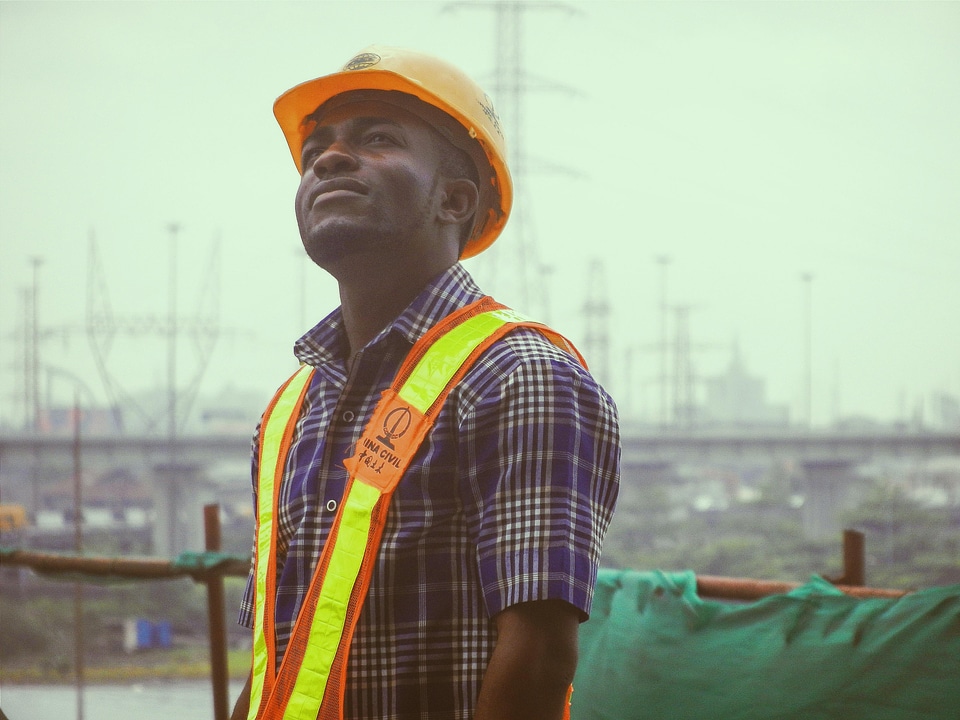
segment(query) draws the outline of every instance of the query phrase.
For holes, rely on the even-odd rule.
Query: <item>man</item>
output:
[[[460,71],[432,57],[393,48],[372,47],[352,59],[342,71],[298,86],[279,98],[274,108],[302,178],[294,206],[304,247],[311,258],[338,281],[342,305],[297,342],[294,353],[304,366],[279,393],[261,422],[253,467],[259,523],[256,556],[241,613],[241,623],[255,629],[254,670],[232,717],[311,717],[508,720],[564,717],[577,658],[577,627],[589,614],[600,546],[616,501],[619,469],[619,439],[614,403],[555,335],[518,320],[501,336],[488,338],[428,412],[432,423],[404,465],[388,449],[408,428],[380,397],[409,373],[408,353],[435,335],[442,338],[429,350],[431,362],[457,351],[436,324],[487,302],[458,260],[484,250],[498,236],[509,213],[512,193],[500,125],[489,98]],[[377,472],[395,459],[399,480],[391,494],[360,525],[365,538],[383,536],[369,563],[357,561],[346,601],[326,599],[337,557],[354,557],[346,527],[356,474]],[[488,315],[504,322],[514,316],[494,308]],[[330,650],[312,651],[320,637]]]

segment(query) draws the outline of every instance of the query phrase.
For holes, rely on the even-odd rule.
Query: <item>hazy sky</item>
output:
[[[544,318],[582,344],[587,340],[582,309],[591,288],[612,304],[611,387],[625,414],[656,417],[661,267],[656,257],[668,256],[668,303],[688,306],[693,370],[704,377],[726,370],[736,340],[749,370],[766,378],[769,398],[802,417],[804,370],[804,273],[810,273],[814,422],[860,413],[888,421],[908,414],[933,391],[960,392],[960,4],[952,2],[761,3],[583,2],[532,9],[523,15],[523,63],[531,87],[563,86],[564,91],[531,90],[524,98],[523,150],[532,167],[567,171],[526,173],[518,190],[525,223],[512,223],[487,259],[466,264],[500,299]],[[268,395],[292,367],[292,340],[337,304],[336,286],[301,253],[292,207],[298,177],[270,110],[275,96],[297,83],[335,70],[370,42],[405,45],[442,55],[490,87],[496,65],[496,23],[488,3],[403,2],[1,2],[0,12],[0,419],[17,422],[22,418],[23,294],[31,285],[31,257],[39,257],[40,328],[71,330],[43,340],[41,363],[78,374],[104,398],[85,333],[90,236],[95,236],[117,321],[167,316],[172,221],[179,223],[177,304],[185,326],[195,312],[215,239],[220,238],[220,322],[222,333],[202,387],[211,394],[230,384]],[[110,357],[111,373],[130,389],[164,384],[166,377],[165,343],[117,336]],[[514,276],[522,235],[552,272],[543,276],[549,304],[529,295]],[[183,383],[197,363],[187,340],[177,359]],[[604,260],[604,272],[589,284],[593,259]],[[70,397],[67,387],[52,385],[54,400]]]

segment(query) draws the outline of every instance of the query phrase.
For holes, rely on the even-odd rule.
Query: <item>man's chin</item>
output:
[[[315,264],[324,269],[330,271],[348,261],[354,261],[365,255],[378,255],[389,251],[396,244],[392,239],[376,233],[360,232],[358,228],[347,228],[303,238],[304,249]]]

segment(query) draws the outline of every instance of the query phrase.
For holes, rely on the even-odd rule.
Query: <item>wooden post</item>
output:
[[[843,584],[851,586],[862,586],[866,585],[865,570],[865,535],[861,532],[845,528],[843,532]]]
[[[229,713],[227,650],[225,619],[224,581],[221,572],[208,573],[207,579],[209,631],[211,666],[215,720],[228,720]],[[219,503],[204,505],[205,550],[215,552],[221,551],[221,534],[219,510]]]
[[[74,584],[74,652],[76,696],[76,720],[84,720],[85,646],[83,615],[83,583],[77,580]],[[73,413],[73,457],[74,505],[74,549],[78,556],[83,553],[83,523],[81,447],[81,420],[79,398],[75,397]]]

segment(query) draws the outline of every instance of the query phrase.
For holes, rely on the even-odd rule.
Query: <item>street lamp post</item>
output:
[[[669,420],[668,403],[668,365],[669,355],[668,332],[668,317],[667,272],[670,261],[668,256],[662,255],[657,257],[657,262],[660,266],[660,305],[659,309],[660,321],[660,375],[659,379],[660,389],[660,429],[666,428]]]
[[[808,429],[812,427],[813,422],[812,413],[812,286],[813,274],[805,271],[801,276],[804,287],[804,314],[803,327],[804,359],[803,399],[805,424]]]

